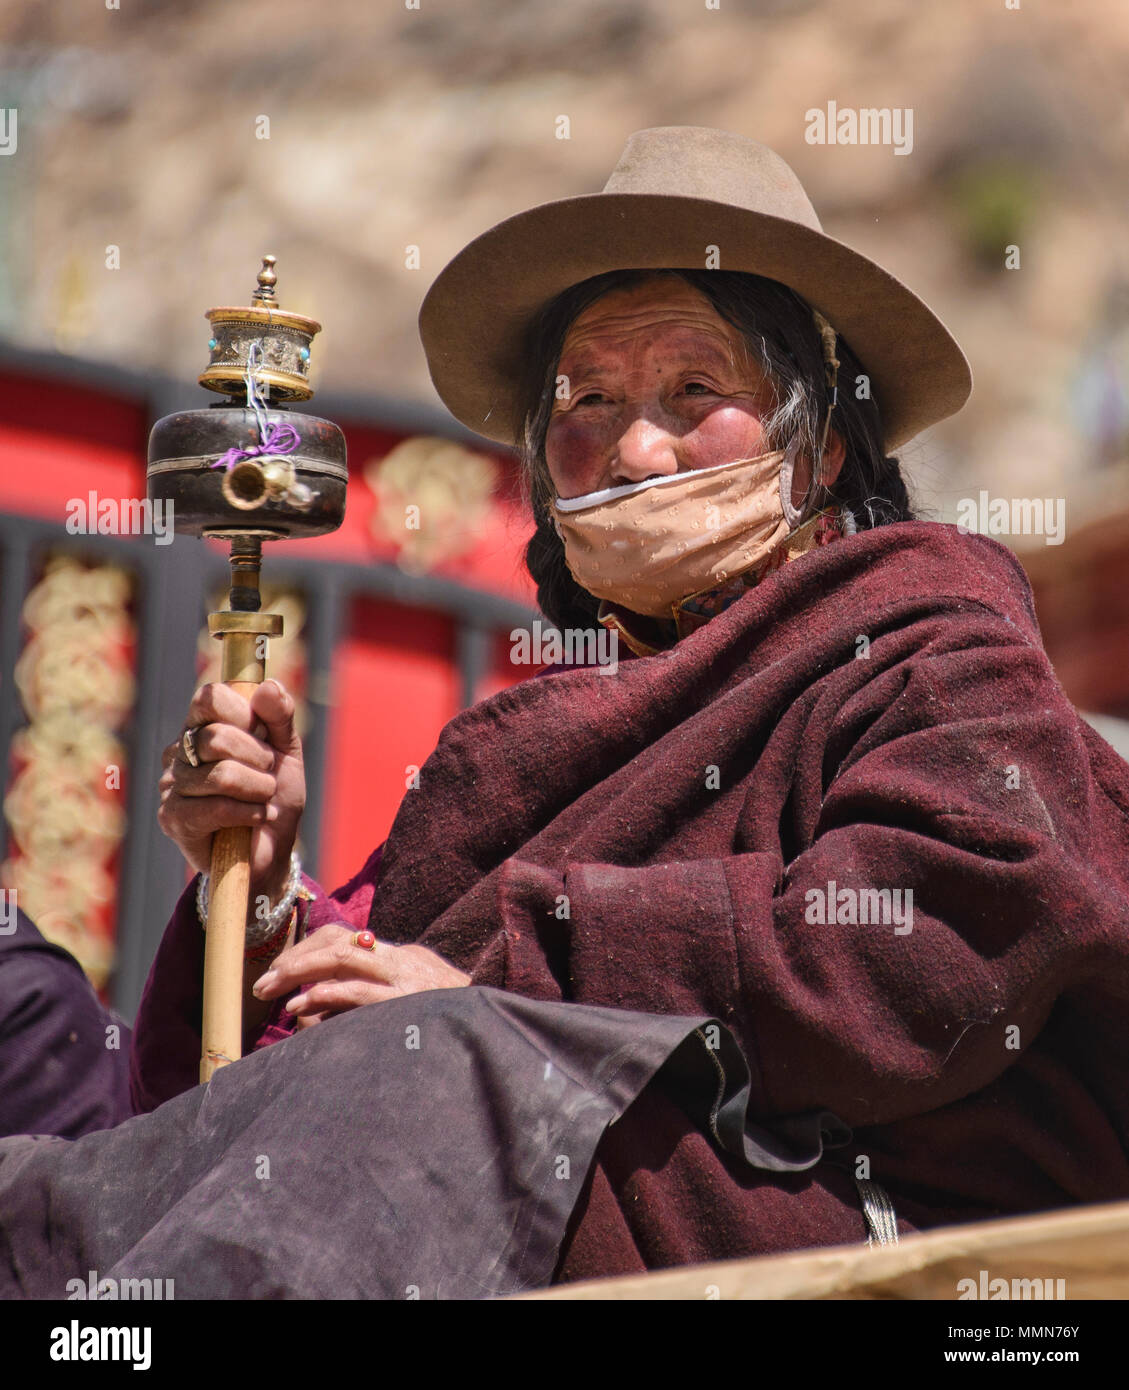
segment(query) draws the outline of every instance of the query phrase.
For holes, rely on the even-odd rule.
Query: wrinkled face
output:
[[[546,440],[546,460],[558,497],[571,498],[611,486],[720,465],[766,452],[761,423],[775,407],[770,384],[750,358],[739,331],[720,317],[708,299],[682,279],[663,277],[607,293],[575,319],[564,342],[556,374],[567,378],[567,399],[555,400]]]

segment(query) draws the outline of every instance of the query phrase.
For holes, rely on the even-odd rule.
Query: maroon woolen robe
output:
[[[1129,766],[1075,713],[1042,648],[1029,585],[1015,556],[995,542],[938,523],[909,522],[867,531],[798,557],[665,653],[623,660],[614,676],[595,668],[563,670],[503,691],[453,719],[401,807],[386,843],[346,888],[314,901],[309,926],[335,920],[370,926],[386,941],[424,943],[485,984],[537,998],[720,1017],[740,1040],[754,1076],[750,1115],[770,1119],[825,1106],[854,1129],[854,1144],[803,1173],[748,1173],[722,1155],[679,1109],[649,1087],[604,1137],[566,1237],[557,1277],[567,1279],[866,1239],[854,1174],[885,1186],[906,1229],[1129,1196]],[[203,939],[186,891],[158,955],[134,1030],[134,1100],[144,1109],[196,1083]],[[855,921],[866,889],[901,891],[901,919]],[[277,1007],[257,1046],[285,1035]]]

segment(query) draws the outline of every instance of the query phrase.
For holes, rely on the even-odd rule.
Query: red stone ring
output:
[[[351,936],[352,944],[368,951],[375,951],[378,938],[368,929],[356,932]]]

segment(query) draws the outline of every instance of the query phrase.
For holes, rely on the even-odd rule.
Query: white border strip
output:
[[[651,488],[683,480],[689,476],[706,476],[741,464],[757,461],[752,459],[734,461],[704,469],[691,470],[650,478],[635,484],[620,485],[569,499],[557,498],[555,502],[557,510],[563,513],[578,511]]]

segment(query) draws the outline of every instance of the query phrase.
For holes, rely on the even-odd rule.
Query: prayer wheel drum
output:
[[[259,446],[260,423],[253,409],[233,403],[171,414],[158,421],[150,434],[147,476],[148,498],[169,503],[176,533],[227,538],[256,531],[265,539],[313,537],[338,529],[344,517],[348,475],[344,436],[336,425],[321,418],[272,406],[263,411],[270,430],[292,425],[301,440],[290,454],[253,454],[228,468],[215,466],[232,448],[243,451]]]

